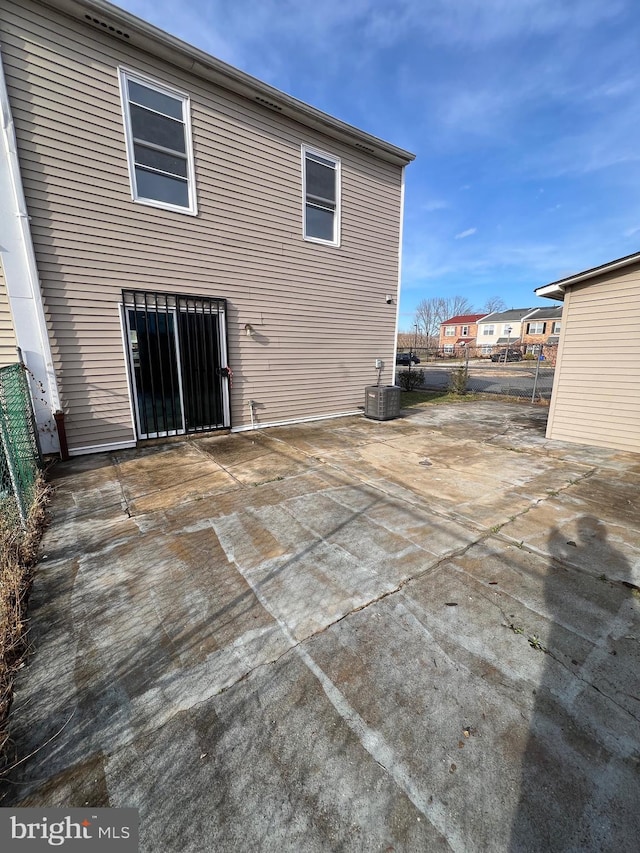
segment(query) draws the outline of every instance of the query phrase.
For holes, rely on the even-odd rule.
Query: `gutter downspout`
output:
[[[7,292],[17,346],[21,349],[30,379],[30,386],[41,449],[43,453],[58,453],[60,449],[54,414],[60,410],[60,401],[46,321],[26,202],[22,185],[16,138],[8,91],[0,51],[0,107],[1,119],[0,136],[0,198],[4,201],[0,207],[0,248]]]
[[[396,299],[396,314],[395,329],[393,351],[392,385],[396,385],[396,357],[397,353],[400,307],[401,282],[402,268],[403,237],[404,223],[405,176],[405,167],[401,166],[401,173],[400,215],[399,227],[398,260],[398,275]]]

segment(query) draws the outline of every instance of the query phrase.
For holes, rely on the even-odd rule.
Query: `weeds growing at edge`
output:
[[[36,560],[38,547],[45,523],[49,491],[42,474],[36,486],[36,498],[29,514],[25,527],[15,526],[8,517],[0,512],[0,780],[4,777],[10,761],[8,754],[9,739],[8,730],[8,719],[13,697],[13,683],[16,672],[22,664],[27,648],[26,606],[32,578],[31,571]]]

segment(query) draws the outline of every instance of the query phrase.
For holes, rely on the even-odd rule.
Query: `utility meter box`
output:
[[[365,389],[365,416],[371,419],[380,420],[387,420],[399,417],[400,413],[400,399],[401,389],[397,386],[367,386]]]

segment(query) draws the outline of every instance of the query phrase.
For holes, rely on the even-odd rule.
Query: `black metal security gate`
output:
[[[123,319],[126,338],[131,386],[133,394],[138,438],[151,438],[219,429],[230,427],[230,417],[226,333],[226,300],[133,290],[123,290]]]

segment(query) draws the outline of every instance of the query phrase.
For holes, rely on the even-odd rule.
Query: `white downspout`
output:
[[[0,51],[0,111],[1,115],[0,172],[0,248],[8,297],[17,345],[21,351],[24,362],[29,371],[32,396],[42,453],[59,453],[59,443],[53,413],[60,410],[60,401],[45,316],[34,249],[30,229],[29,218],[21,178],[16,139],[7,86]]]
[[[403,231],[404,227],[404,210],[405,188],[405,167],[401,166],[401,173],[400,217],[399,226],[398,261],[398,274],[396,300],[396,314],[393,356],[392,384],[395,384],[397,369],[395,363],[397,351],[400,310],[401,278],[402,274]]]

